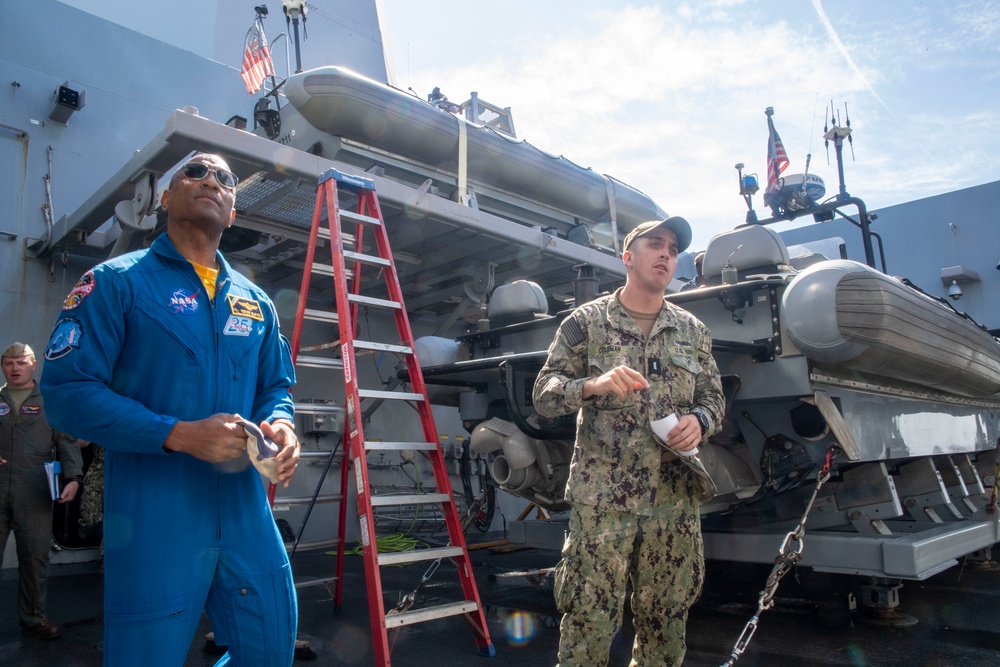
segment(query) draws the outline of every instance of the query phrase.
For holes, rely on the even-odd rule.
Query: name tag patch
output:
[[[263,322],[264,318],[259,302],[256,300],[237,296],[230,294],[227,298],[230,308],[232,314]]]

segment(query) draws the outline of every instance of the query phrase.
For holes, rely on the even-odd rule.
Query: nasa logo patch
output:
[[[170,294],[169,304],[176,314],[190,315],[198,312],[198,304],[197,299],[199,291],[191,293],[181,287]]]
[[[10,412],[10,407],[5,401],[0,404],[0,417],[8,415]]]
[[[63,310],[72,310],[79,306],[82,301],[93,291],[96,286],[96,280],[92,271],[87,271],[79,280],[68,295],[64,301]]]
[[[52,334],[44,355],[47,360],[55,360],[63,357],[79,347],[83,331],[78,319],[69,318],[58,322]]]
[[[223,334],[229,336],[249,336],[253,330],[253,320],[248,317],[242,317],[235,315],[231,315],[228,320],[224,329]]]

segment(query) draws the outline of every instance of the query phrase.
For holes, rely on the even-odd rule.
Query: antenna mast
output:
[[[832,139],[834,143],[839,179],[839,192],[837,196],[837,201],[846,201],[849,197],[846,189],[843,162],[843,146],[845,137],[850,144],[853,160],[853,140],[851,136],[852,131],[845,103],[845,111],[846,125],[840,125],[835,114],[832,100],[829,108],[831,112],[830,119],[831,127],[824,125],[824,137],[829,158],[828,144]]]

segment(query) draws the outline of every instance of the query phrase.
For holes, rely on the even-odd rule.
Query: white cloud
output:
[[[704,247],[711,235],[742,223],[747,209],[737,191],[735,162],[764,177],[767,133],[764,107],[775,107],[775,123],[792,161],[788,174],[803,171],[807,151],[813,154],[810,171],[825,178],[829,195],[838,189],[836,165],[828,165],[821,135],[831,99],[845,123],[844,104],[849,104],[857,162],[846,148],[847,189],[874,208],[926,196],[1000,177],[995,155],[996,104],[966,110],[958,95],[938,95],[932,67],[950,68],[975,56],[966,42],[929,30],[938,23],[929,11],[914,11],[911,22],[890,11],[863,16],[864,24],[853,23],[839,2],[826,4],[829,27],[825,27],[809,5],[775,2],[789,11],[764,15],[758,3],[652,3],[608,6],[585,1],[547,23],[538,9],[498,38],[484,23],[476,37],[478,48],[470,52],[461,41],[453,46],[463,57],[436,60],[413,70],[410,85],[422,92],[438,86],[458,102],[472,89],[489,102],[512,108],[519,135],[536,146],[623,181],[653,197],[667,212],[685,215],[696,227],[694,247]],[[973,11],[957,12],[965,34],[988,34],[997,23],[984,18],[980,26]],[[948,55],[948,64],[926,54],[929,46]],[[977,179],[967,172],[976,164],[990,167]],[[946,78],[939,85],[960,85]]]

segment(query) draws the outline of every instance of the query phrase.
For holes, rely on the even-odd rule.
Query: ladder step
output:
[[[371,495],[371,506],[393,506],[419,504],[447,503],[452,500],[451,494],[441,493],[426,493],[422,494],[388,495]]]
[[[295,581],[295,589],[303,588],[311,586],[324,585],[338,581],[338,577],[334,576],[329,576],[327,577],[319,577],[305,578]]]
[[[372,390],[358,389],[358,395],[362,398],[379,398],[393,400],[401,400],[424,401],[424,395],[420,393],[392,391],[378,390]]]
[[[333,278],[335,270],[333,266],[328,264],[314,263],[311,272]],[[354,278],[354,273],[353,269],[345,268],[344,276],[349,280]]]
[[[388,629],[410,624],[428,621],[458,615],[475,611],[479,609],[479,605],[472,601],[462,601],[397,613],[389,612],[385,618],[385,627]]]
[[[344,246],[352,246],[356,244],[356,236],[345,232],[342,228],[341,233],[341,239]],[[331,238],[329,228],[321,226],[318,230],[318,237],[330,241]]]
[[[392,309],[400,309],[401,307],[399,302],[372,297],[368,297],[355,294],[348,294],[347,296],[350,303],[360,304]]]
[[[418,442],[403,442],[381,441],[364,441],[364,447],[365,451],[385,450],[397,451],[412,450],[428,451],[438,449],[438,443]]]
[[[300,553],[306,551],[310,551],[322,549],[328,549],[339,546],[340,542],[340,538],[327,538],[327,539],[307,541],[300,541],[296,549],[296,553]],[[290,552],[294,545],[294,541],[290,542],[285,542],[284,545],[287,552]]]
[[[339,323],[339,318],[337,312],[323,311],[315,309],[307,309],[304,310],[304,318],[315,321],[326,322],[335,324]]]
[[[336,416],[340,414],[344,411],[344,407],[330,403],[294,403],[295,414],[302,414],[319,415]]]
[[[412,354],[414,350],[410,346],[355,340],[353,345],[357,349],[365,349],[379,351],[402,354]]]
[[[449,546],[426,549],[419,549],[408,551],[382,554],[378,554],[378,562],[380,566],[401,564],[459,556],[464,553],[462,547],[453,547]]]
[[[313,496],[303,496],[275,497],[274,504],[275,507],[281,506],[302,505],[308,504],[313,501]],[[340,502],[343,498],[343,494],[337,493],[335,494],[321,494],[316,497],[315,503]]]
[[[387,267],[391,264],[390,260],[377,256],[363,254],[345,250],[343,253],[344,260],[351,260],[371,265]]]
[[[363,224],[371,226],[379,226],[383,223],[377,218],[363,215],[356,212],[345,210],[341,210],[339,213],[342,220],[349,220],[355,223]]]
[[[343,370],[343,363],[341,359],[336,359],[323,357],[305,356],[299,356],[296,361],[296,366]]]
[[[331,453],[330,451],[300,451],[300,460],[305,459],[311,459],[324,460],[324,461],[330,457]],[[337,451],[335,457],[335,461],[342,460],[343,456],[341,451]]]

